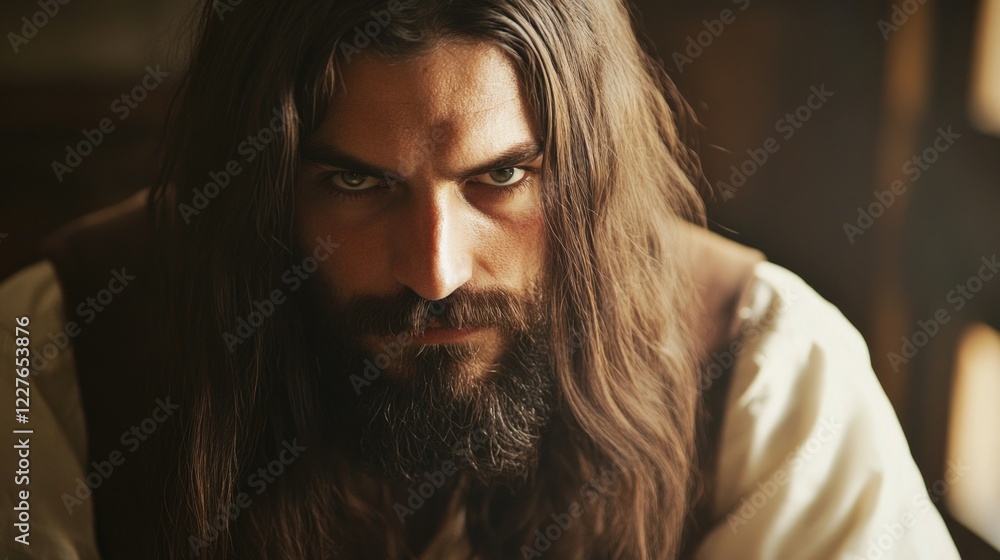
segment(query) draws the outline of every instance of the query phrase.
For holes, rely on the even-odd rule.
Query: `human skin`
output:
[[[540,276],[546,246],[541,194],[541,143],[514,66],[498,48],[487,43],[454,42],[441,43],[419,57],[391,58],[365,52],[343,65],[336,92],[318,131],[306,141],[295,203],[297,225],[303,250],[310,250],[316,239],[329,237],[340,246],[321,266],[321,275],[335,303],[341,304],[354,295],[390,295],[407,288],[429,301],[441,300],[460,288],[475,291],[499,288],[524,297]],[[416,345],[467,341],[478,345],[483,370],[503,349],[502,335],[495,328],[460,330],[431,329],[412,340]],[[365,340],[371,349],[379,341]]]

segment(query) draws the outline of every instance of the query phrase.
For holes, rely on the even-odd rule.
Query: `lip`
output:
[[[413,344],[444,344],[460,342],[471,338],[487,330],[482,327],[475,327],[459,329],[449,329],[437,327],[431,327],[426,329],[422,334],[415,336],[411,339]]]

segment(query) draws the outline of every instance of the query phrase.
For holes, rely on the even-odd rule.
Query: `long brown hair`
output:
[[[537,474],[516,491],[463,486],[464,529],[478,558],[524,556],[555,518],[580,502],[584,514],[542,553],[560,558],[613,557],[664,559],[677,557],[693,491],[697,400],[696,360],[689,332],[691,287],[677,261],[673,230],[682,220],[704,222],[703,206],[690,177],[694,162],[676,129],[670,81],[637,41],[627,7],[619,0],[428,0],[393,2],[322,0],[245,1],[238,5],[205,1],[197,42],[174,114],[166,161],[153,201],[173,252],[167,320],[173,332],[171,368],[184,383],[186,424],[180,482],[170,516],[174,556],[225,557],[408,557],[403,532],[378,482],[319,450],[312,426],[323,405],[315,400],[316,364],[308,352],[294,305],[279,306],[246,337],[223,339],[276,287],[296,256],[292,206],[301,144],[319,127],[350,46],[389,56],[411,56],[446,39],[484,40],[502,48],[518,69],[544,141],[544,203],[549,252],[551,347],[560,414],[548,437]],[[271,460],[293,439],[307,450],[247,508],[233,507],[249,474]],[[614,467],[614,485],[590,484]],[[587,485],[603,497],[592,502],[580,500]]]

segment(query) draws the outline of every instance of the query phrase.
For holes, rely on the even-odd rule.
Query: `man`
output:
[[[56,236],[47,260],[3,284],[4,317],[30,316],[34,326],[35,389],[31,544],[3,543],[15,555],[122,558],[165,555],[206,558],[876,558],[955,558],[955,550],[924,489],[891,409],[872,372],[863,341],[838,312],[792,274],[698,228],[703,212],[664,92],[664,77],[639,48],[625,7],[616,1],[303,2],[205,6],[204,26],[184,87],[162,182],[151,192],[149,214],[119,207]],[[57,352],[41,348],[46,332],[62,332],[73,344]],[[81,313],[91,319],[70,332],[61,324]]]

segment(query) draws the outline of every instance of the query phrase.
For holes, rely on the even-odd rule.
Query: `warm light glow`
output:
[[[960,342],[956,361],[947,460],[967,467],[967,473],[952,484],[946,496],[947,505],[954,517],[993,546],[1000,549],[1000,467],[1000,437],[996,437],[1000,429],[1000,333],[984,324],[976,324],[965,332]]]
[[[1000,0],[982,0],[976,35],[976,51],[974,55],[971,93],[972,97],[970,105],[971,119],[974,125],[985,132],[1000,135]]]

